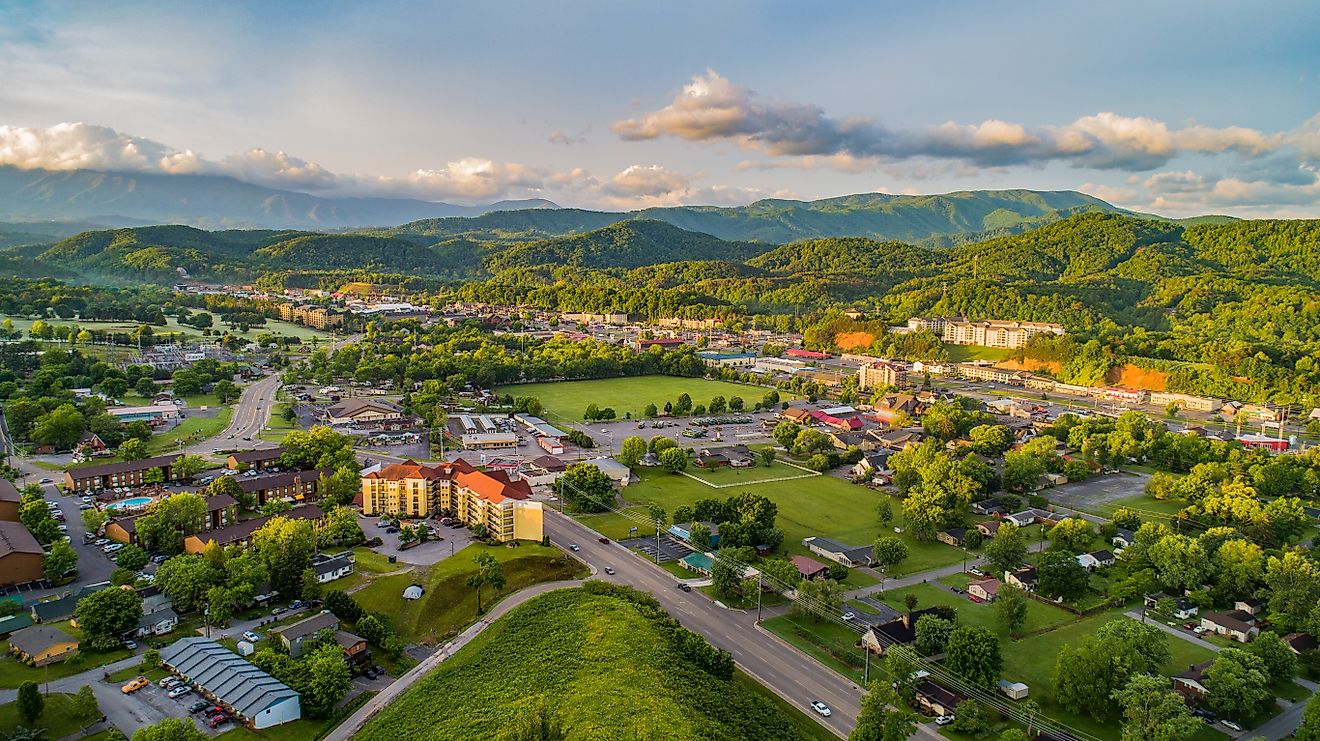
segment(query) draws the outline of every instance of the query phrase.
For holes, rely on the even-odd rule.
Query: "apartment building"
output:
[[[181,456],[177,454],[168,455],[131,461],[72,468],[65,471],[64,486],[66,491],[80,494],[97,492],[103,489],[122,487],[138,487],[144,485],[147,472],[153,469],[159,469],[162,473],[162,483],[173,483],[177,478],[173,471],[172,466]]]
[[[906,385],[908,373],[907,368],[899,363],[878,360],[863,364],[859,369],[859,389],[863,391],[879,387],[890,387],[901,388]]]
[[[341,326],[343,322],[343,315],[332,311],[322,306],[311,304],[300,305],[291,303],[281,303],[279,306],[280,318],[285,321],[323,330],[328,328]]]
[[[945,343],[1016,349],[1024,346],[1029,339],[1039,334],[1064,335],[1064,328],[1059,324],[1040,322],[993,320],[970,321],[959,317],[914,317],[908,320],[908,331],[926,330],[939,334]]]
[[[530,501],[530,486],[524,481],[512,481],[502,472],[479,471],[461,458],[452,462],[429,466],[410,461],[389,465],[362,477],[361,507],[365,516],[398,514],[410,517],[424,517],[436,510],[448,510],[469,526],[484,525],[491,537],[502,542],[517,540],[541,541],[543,533],[543,512],[541,503]]]

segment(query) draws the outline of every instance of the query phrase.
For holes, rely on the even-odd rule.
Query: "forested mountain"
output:
[[[90,220],[113,226],[148,223],[178,223],[215,228],[246,227],[322,229],[391,225],[418,219],[446,216],[474,216],[494,209],[555,208],[551,202],[540,200],[508,202],[472,207],[400,198],[329,198],[255,185],[224,176],[115,173],[85,170],[53,171],[0,166],[0,219],[18,221],[57,220]]]
[[[770,249],[770,245],[721,240],[706,234],[688,231],[655,220],[632,220],[614,224],[582,234],[541,240],[514,245],[494,254],[486,265],[492,271],[513,267],[529,267],[539,265],[562,265],[592,268],[629,268],[683,261],[720,260],[741,261]]]

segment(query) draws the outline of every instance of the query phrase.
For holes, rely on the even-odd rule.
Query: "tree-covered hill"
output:
[[[743,261],[768,249],[770,245],[722,240],[703,233],[687,231],[659,221],[645,220],[632,220],[611,225],[579,235],[542,240],[514,245],[494,254],[487,263],[492,272],[512,267],[525,267],[539,265],[567,265],[592,268],[629,268],[691,260],[720,260]]]

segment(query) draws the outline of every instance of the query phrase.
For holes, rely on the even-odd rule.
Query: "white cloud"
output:
[[[45,129],[0,126],[0,164],[27,169],[71,170],[80,169],[139,172],[190,173],[202,171],[204,167],[199,157],[191,151],[179,151],[148,139],[122,134],[110,128],[82,123],[62,123]]]

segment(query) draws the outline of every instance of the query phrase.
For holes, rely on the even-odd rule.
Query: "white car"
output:
[[[846,621],[851,621],[856,619],[855,613],[851,612],[846,612],[842,614],[842,619]]]
[[[1225,727],[1235,732],[1240,733],[1244,731],[1244,728],[1239,724],[1230,720],[1221,720],[1220,723]]]
[[[955,715],[943,715],[936,717],[935,721],[938,726],[944,726],[952,723],[955,719]]]
[[[1192,628],[1194,633],[1198,634],[1202,634],[1206,632],[1207,628],[1203,625],[1197,625]]]
[[[252,631],[245,631],[242,635],[245,641],[253,643],[260,641],[260,636]]]
[[[828,717],[832,715],[832,712],[828,705],[818,700],[813,700],[810,704],[811,707],[815,712],[824,717]]]

